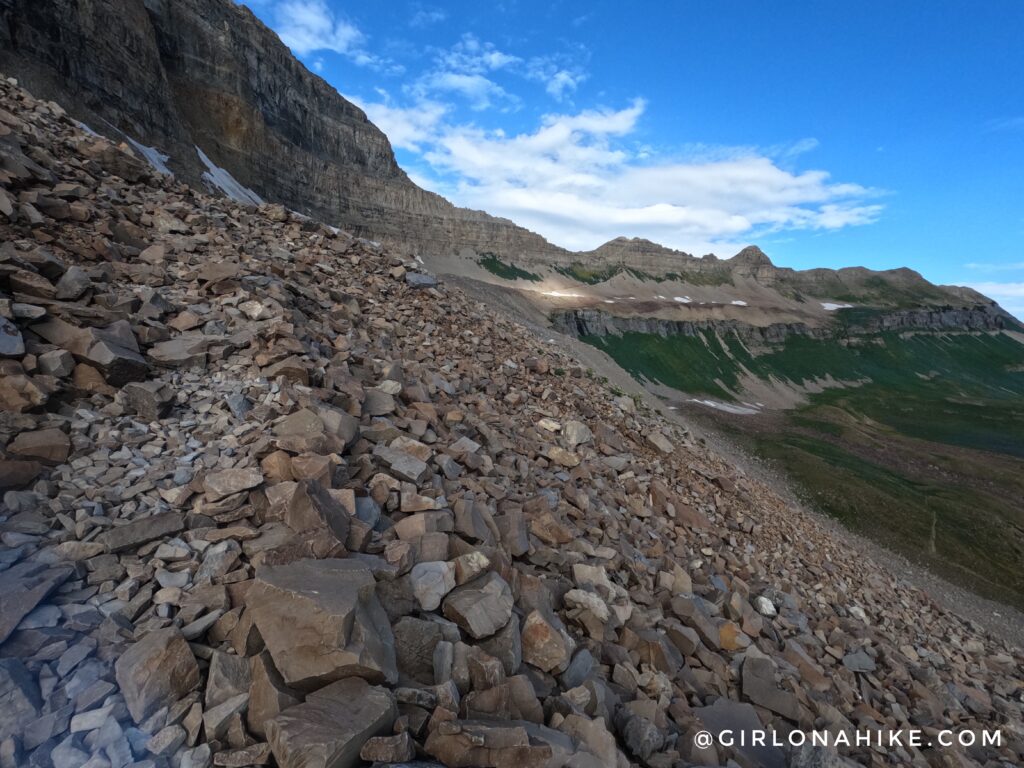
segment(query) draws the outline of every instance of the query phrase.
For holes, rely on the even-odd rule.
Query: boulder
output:
[[[284,511],[283,520],[296,533],[312,530],[323,529],[329,530],[338,542],[343,544],[347,542],[351,523],[350,515],[343,505],[335,498],[319,483],[313,480],[302,480],[297,483]]]
[[[522,657],[524,661],[546,672],[560,672],[568,667],[576,644],[554,620],[546,616],[539,610],[534,610],[527,616],[522,629]]]
[[[70,441],[68,435],[58,428],[45,429],[19,433],[7,447],[8,453],[26,460],[36,460],[48,465],[55,465],[63,463],[68,457],[70,450]]]
[[[749,657],[743,661],[742,676],[742,686],[743,696],[754,704],[776,713],[796,722],[800,715],[799,703],[795,695],[776,686],[774,679],[775,666],[769,658]]]
[[[199,667],[191,650],[181,631],[174,627],[151,631],[139,641],[128,648],[115,662],[115,674],[129,712],[135,722],[140,723],[162,706],[169,706],[199,686],[200,682]]]
[[[44,468],[39,462],[35,461],[0,459],[0,490],[5,490],[11,488],[19,488],[27,485],[37,478]]]
[[[475,581],[455,589],[444,600],[443,613],[474,639],[481,639],[491,636],[507,624],[512,614],[513,596],[507,583],[496,572],[490,572]]]
[[[412,568],[409,576],[414,594],[424,611],[435,611],[440,605],[442,600],[455,586],[456,582],[455,567],[453,563],[442,561],[416,563]]]
[[[361,749],[370,738],[389,732],[398,713],[392,693],[383,687],[370,685],[360,678],[350,678],[335,682],[307,696],[305,703],[290,708],[266,723],[267,737],[279,768],[351,768],[359,763]]]
[[[287,684],[301,690],[309,691],[343,678],[357,676],[373,682],[393,683],[398,679],[393,634],[386,615],[377,598],[373,574],[368,566],[358,561],[335,559],[319,560],[303,559],[283,565],[261,567],[247,597],[247,605],[276,666]]]
[[[251,679],[249,704],[246,717],[249,730],[260,738],[266,738],[266,723],[285,710],[301,702],[301,694],[287,686],[274,664],[270,655],[265,651],[251,659],[250,675]]]
[[[214,502],[231,495],[257,487],[263,482],[263,476],[258,468],[234,468],[209,474],[204,478],[203,486],[208,500]]]

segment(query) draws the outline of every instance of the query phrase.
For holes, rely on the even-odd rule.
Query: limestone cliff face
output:
[[[919,331],[932,332],[969,331],[978,332],[1017,329],[1020,325],[998,307],[987,304],[964,308],[919,309],[872,313],[851,318],[843,318],[842,322],[813,327],[803,323],[776,323],[758,326],[735,320],[711,320],[679,321],[648,317],[621,317],[599,310],[587,309],[565,310],[551,314],[551,322],[557,329],[575,336],[607,336],[631,332],[669,336],[674,335],[693,336],[704,332],[733,333],[746,341],[763,344],[779,343],[794,335],[822,339],[843,336],[855,336],[887,331]]]
[[[386,136],[359,109],[302,66],[276,36],[246,8],[227,0],[0,0],[0,69],[41,95],[58,101],[97,132],[134,140],[168,155],[167,166],[191,183],[199,183],[205,169],[194,147],[199,146],[212,161],[262,197],[355,232],[424,255],[470,250],[533,255],[558,250],[538,236],[503,219],[459,208],[413,184],[398,165]]]
[[[580,265],[596,270],[623,266],[645,274],[704,285],[754,281],[792,299],[807,296],[885,306],[972,304],[985,299],[965,289],[937,288],[909,270],[874,272],[866,269],[797,271],[775,267],[761,249],[751,246],[730,259],[700,258],[641,239],[618,238],[590,252],[570,252],[507,220],[459,207],[413,184],[398,165],[386,136],[359,109],[295,59],[275,34],[234,0],[0,0],[0,72],[16,76],[36,94],[58,101],[95,131],[160,149],[170,170],[196,185],[207,170],[196,148],[256,195],[390,246],[394,251],[422,256],[428,263],[436,256],[493,254],[510,263],[531,269]]]

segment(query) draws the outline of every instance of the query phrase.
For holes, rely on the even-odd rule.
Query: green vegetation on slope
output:
[[[583,340],[604,350],[624,368],[638,378],[659,382],[684,392],[733,400],[744,370],[763,380],[779,380],[799,385],[828,377],[851,385],[829,389],[810,397],[811,406],[832,405],[885,424],[904,434],[930,440],[1024,457],[1024,346],[1004,334],[918,334],[904,337],[892,332],[841,340],[793,336],[764,354],[753,356],[736,335],[661,336],[628,332],[620,336],[587,337]]]
[[[607,281],[620,274],[628,274],[642,281],[660,283],[668,281],[677,281],[693,285],[723,285],[732,283],[731,276],[725,271],[705,273],[696,272],[683,274],[679,273],[668,273],[662,276],[656,276],[638,269],[617,265],[601,267],[589,267],[579,262],[575,262],[568,266],[556,266],[555,270],[561,274],[584,284],[595,285]]]
[[[1022,547],[1024,515],[1013,495],[1023,493],[1020,462],[987,463],[983,466],[970,466],[970,470],[992,490],[969,486],[935,472],[923,477],[900,464],[898,456],[873,455],[869,448],[870,435],[848,435],[845,440],[833,442],[786,429],[781,434],[738,432],[734,435],[757,454],[781,467],[814,506],[859,533],[873,539],[952,580],[991,598],[1024,607],[1024,551]],[[896,439],[899,449],[915,451],[916,457],[931,462],[951,461],[961,473],[969,456],[947,453],[931,443]]]
[[[499,259],[493,254],[488,253],[479,258],[477,263],[491,273],[502,279],[511,280],[521,279],[534,282],[538,282],[542,280],[541,276],[522,269],[512,264],[505,263]]]
[[[761,379],[797,384],[829,377],[850,384],[806,396],[806,403],[797,409],[753,418],[716,412],[705,414],[760,456],[778,465],[815,506],[852,528],[986,596],[1024,607],[1024,462],[1024,345],[1003,334],[878,334],[848,339],[817,340],[796,335],[756,356],[736,336],[708,333],[692,337],[639,334],[583,339],[604,350],[635,377],[664,384],[687,393],[733,400],[745,372]]]

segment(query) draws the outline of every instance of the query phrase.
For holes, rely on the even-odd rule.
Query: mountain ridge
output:
[[[909,278],[901,268],[877,271],[860,268],[796,270],[777,267],[754,245],[729,258],[698,257],[639,238],[618,237],[590,251],[571,252],[504,218],[455,206],[441,196],[416,186],[399,166],[387,138],[362,111],[298,61],[274,33],[246,7],[227,0],[98,0],[87,5],[68,1],[1,0],[0,5],[0,67],[40,95],[58,100],[83,120],[97,119],[97,129],[113,128],[151,160],[160,160],[190,183],[210,182],[203,177],[223,170],[245,190],[430,262],[438,257],[493,255],[519,266],[602,269],[624,266],[650,275],[721,279],[727,273],[824,298],[840,289],[863,293],[863,281],[878,278],[919,289],[925,303],[995,303],[969,288],[934,286],[915,273]],[[213,160],[217,169],[204,166],[197,149]]]

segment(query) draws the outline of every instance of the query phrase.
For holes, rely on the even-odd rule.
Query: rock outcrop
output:
[[[861,313],[848,320],[844,317],[840,323],[813,326],[803,323],[776,323],[760,326],[733,320],[669,320],[655,317],[633,316],[624,317],[593,309],[560,310],[551,313],[550,318],[554,328],[574,336],[603,336],[627,333],[640,333],[664,336],[694,336],[707,333],[730,334],[757,346],[781,343],[791,336],[804,336],[817,339],[842,338],[892,331],[983,332],[1018,329],[1019,324],[1002,310],[990,304],[981,304],[972,307],[898,310]]]
[[[1024,653],[941,608],[836,534],[733,467],[673,423],[617,394],[544,339],[425,273],[416,263],[276,205],[251,206],[206,196],[82,130],[62,109],[0,79],[0,207],[0,315],[23,342],[0,361],[0,766],[123,766],[323,768],[419,758],[448,766],[619,768],[701,765],[1020,764],[1024,757]],[[699,744],[698,731],[736,728],[844,733],[1000,729],[998,746],[877,748],[853,741],[841,754],[769,745]],[[142,359],[130,380],[91,349],[103,340]]]

